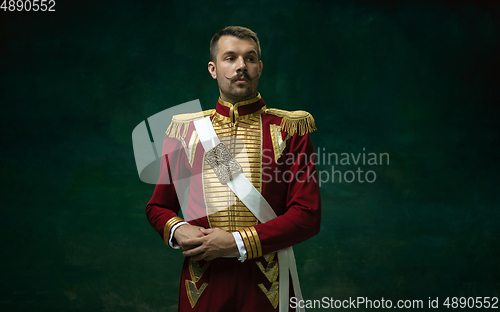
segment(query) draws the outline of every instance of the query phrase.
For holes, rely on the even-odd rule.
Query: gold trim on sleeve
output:
[[[262,255],[262,248],[260,239],[257,232],[253,226],[247,229],[251,232],[256,244],[257,253],[256,257],[261,257]]]
[[[238,231],[242,237],[247,253],[247,259],[253,259],[253,251],[250,245],[249,240],[246,233],[244,229],[239,231]]]
[[[257,258],[258,256],[258,252],[256,244],[253,236],[249,229],[249,228],[243,230],[246,232],[246,233],[252,249],[254,258]]]
[[[259,236],[258,236],[257,232],[253,226],[247,228],[245,228],[238,231],[242,237],[247,253],[247,259],[251,259],[261,257],[262,255],[262,248]]]
[[[164,227],[163,238],[165,243],[168,245],[170,234],[172,227],[178,223],[183,222],[185,221],[181,218],[177,216],[172,218],[167,221]]]

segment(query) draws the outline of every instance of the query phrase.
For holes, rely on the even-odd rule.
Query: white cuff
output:
[[[180,226],[186,224],[190,224],[186,222],[180,222],[176,224],[171,228],[169,239],[169,241],[168,243],[170,247],[175,249],[179,249],[181,247],[177,244],[174,244],[173,241],[174,236],[173,236],[176,229]]]
[[[247,253],[240,233],[238,232],[232,232],[232,234],[234,238],[238,249],[239,255],[238,259],[240,262],[244,262],[247,258]]]

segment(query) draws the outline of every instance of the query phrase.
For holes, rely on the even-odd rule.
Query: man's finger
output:
[[[200,252],[198,253],[194,253],[191,255],[185,255],[186,257],[190,257],[191,259],[195,261],[199,261],[205,259],[206,255],[204,252]]]
[[[201,246],[197,246],[197,247],[184,251],[183,254],[186,257],[191,257],[195,256],[204,252],[204,251]]]
[[[179,242],[179,246],[185,251],[201,246],[199,244],[197,245],[193,245],[185,244],[181,242],[180,244]]]
[[[206,229],[202,228],[200,228],[201,232],[206,235],[210,234],[210,233],[214,232],[215,229],[211,228]]]
[[[200,238],[192,238],[186,239],[182,241],[182,244],[189,246],[193,246],[202,245],[203,243],[203,237],[198,237]]]

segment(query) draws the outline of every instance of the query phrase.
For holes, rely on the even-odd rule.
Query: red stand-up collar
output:
[[[216,116],[221,119],[230,121],[233,123],[262,114],[266,108],[265,104],[259,92],[256,97],[252,99],[244,101],[238,102],[234,104],[224,101],[219,98],[216,107]]]

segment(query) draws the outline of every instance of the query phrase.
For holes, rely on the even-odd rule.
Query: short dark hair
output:
[[[216,62],[216,59],[218,47],[217,45],[219,40],[222,36],[233,36],[237,37],[241,39],[251,38],[255,42],[257,46],[257,54],[259,61],[261,56],[261,50],[259,40],[256,33],[249,29],[244,27],[238,26],[229,26],[222,29],[212,37],[210,44],[210,61]]]

